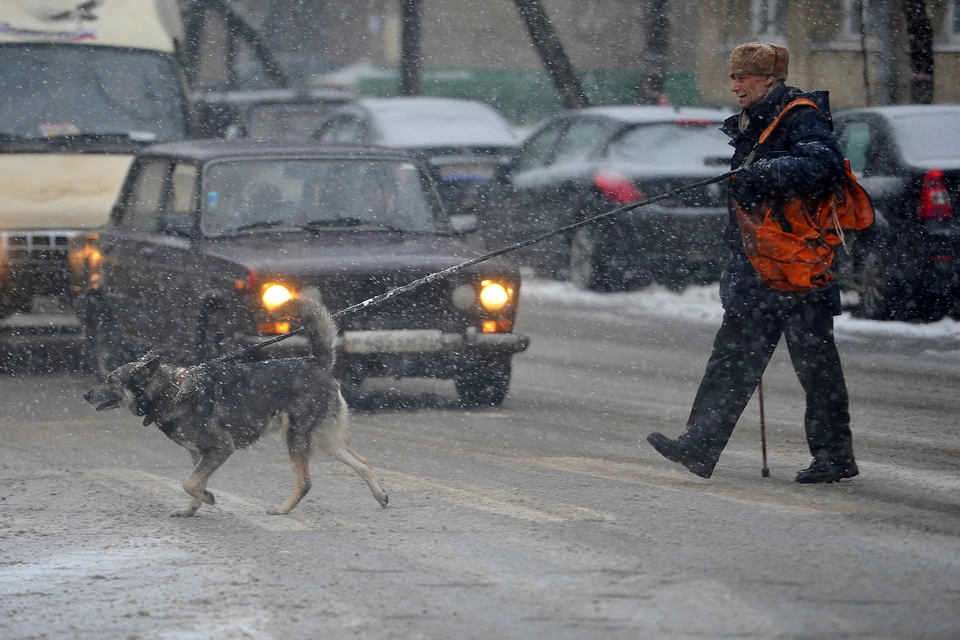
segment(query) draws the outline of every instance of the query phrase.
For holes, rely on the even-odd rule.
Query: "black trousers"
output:
[[[838,352],[834,341],[832,309],[818,301],[806,301],[798,295],[791,303],[777,309],[758,308],[745,313],[726,311],[687,423],[687,432],[679,437],[715,464],[753,393],[782,335],[785,339],[794,368],[806,394],[805,431],[812,456],[838,462],[853,461],[852,437],[849,425],[848,397]]]

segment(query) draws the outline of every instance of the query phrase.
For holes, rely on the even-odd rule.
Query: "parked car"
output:
[[[263,89],[265,90],[205,91],[194,92],[193,98],[201,137],[305,140],[309,139],[317,124],[331,111],[352,101],[352,95],[346,91],[327,89],[296,90],[292,89]]]
[[[509,125],[497,111],[483,103],[465,100],[418,97],[397,98],[366,98],[332,112],[314,133],[315,139],[328,144],[373,145],[419,152],[428,158],[443,202],[451,215],[470,215],[474,205],[474,195],[476,187],[492,177],[497,167],[507,161],[517,148],[518,142]],[[464,224],[470,226],[472,221],[468,220]]]
[[[877,214],[875,226],[855,243],[851,272],[861,290],[858,312],[865,317],[876,319],[940,319],[955,301],[960,290],[960,111],[960,105],[896,106],[859,109],[836,113],[834,119],[841,146],[859,180],[871,197]]]
[[[159,344],[189,363],[208,361],[219,354],[289,331],[289,325],[267,321],[272,299],[298,293],[320,299],[334,312],[475,256],[455,234],[433,190],[426,165],[416,157],[393,151],[217,141],[195,141],[152,146],[137,155],[108,225],[70,247],[75,307],[86,328],[100,373]],[[343,317],[338,375],[351,385],[374,376],[423,376],[453,379],[464,405],[498,405],[507,393],[513,355],[527,348],[528,338],[513,331],[521,283],[517,269],[506,262],[492,260]],[[257,352],[264,356],[307,353],[307,343],[298,335]]]
[[[717,129],[727,113],[715,109],[623,106],[569,110],[543,124],[528,138],[509,165],[478,193],[477,215],[480,231],[489,249],[497,248],[718,174],[728,169],[732,152],[726,136]],[[722,240],[728,214],[724,187],[716,184],[582,228],[571,234],[533,245],[517,258],[546,276],[572,279],[580,287],[601,291],[620,290],[632,284],[645,285],[655,280],[671,285],[717,279],[728,252]]]

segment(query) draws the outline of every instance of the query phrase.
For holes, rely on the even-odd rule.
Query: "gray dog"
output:
[[[234,362],[185,368],[169,362],[156,350],[119,367],[83,396],[100,411],[125,407],[138,416],[144,416],[144,426],[154,422],[169,438],[189,451],[195,468],[182,487],[192,497],[187,507],[170,515],[192,517],[203,503],[214,504],[215,499],[206,488],[209,478],[235,450],[254,444],[270,426],[283,429],[294,473],[294,490],[288,501],[267,511],[271,514],[288,514],[310,490],[309,457],[317,447],[354,469],[362,477],[381,506],[387,506],[388,497],[367,460],[350,447],[346,439],[348,409],[333,371],[336,354],[337,325],[323,305],[305,298],[294,298],[278,308],[273,315],[300,319],[311,346],[312,356],[251,362]]]

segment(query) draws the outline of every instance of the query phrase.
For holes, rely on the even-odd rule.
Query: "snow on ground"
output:
[[[525,277],[523,283],[523,297],[540,303],[555,304],[619,315],[656,317],[719,324],[723,314],[717,285],[690,286],[679,292],[657,285],[642,290],[619,293],[597,293],[580,290],[569,282],[565,282]],[[960,348],[960,321],[947,318],[933,323],[883,322],[856,318],[847,311],[835,320],[835,329],[838,335],[857,336],[875,336],[956,341]]]

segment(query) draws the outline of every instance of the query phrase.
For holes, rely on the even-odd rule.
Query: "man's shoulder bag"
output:
[[[819,198],[799,197],[745,208],[733,199],[746,254],[763,281],[772,288],[787,292],[810,292],[829,286],[837,280],[831,269],[839,246],[848,246],[852,239],[851,232],[865,230],[873,224],[874,212],[869,197],[851,170],[849,161],[844,159],[845,178],[834,190]],[[794,108],[806,105],[820,110],[812,100],[801,98],[787,104],[778,116],[761,134],[757,147],[764,144],[785,115]],[[744,167],[751,163],[757,148],[748,157]]]

